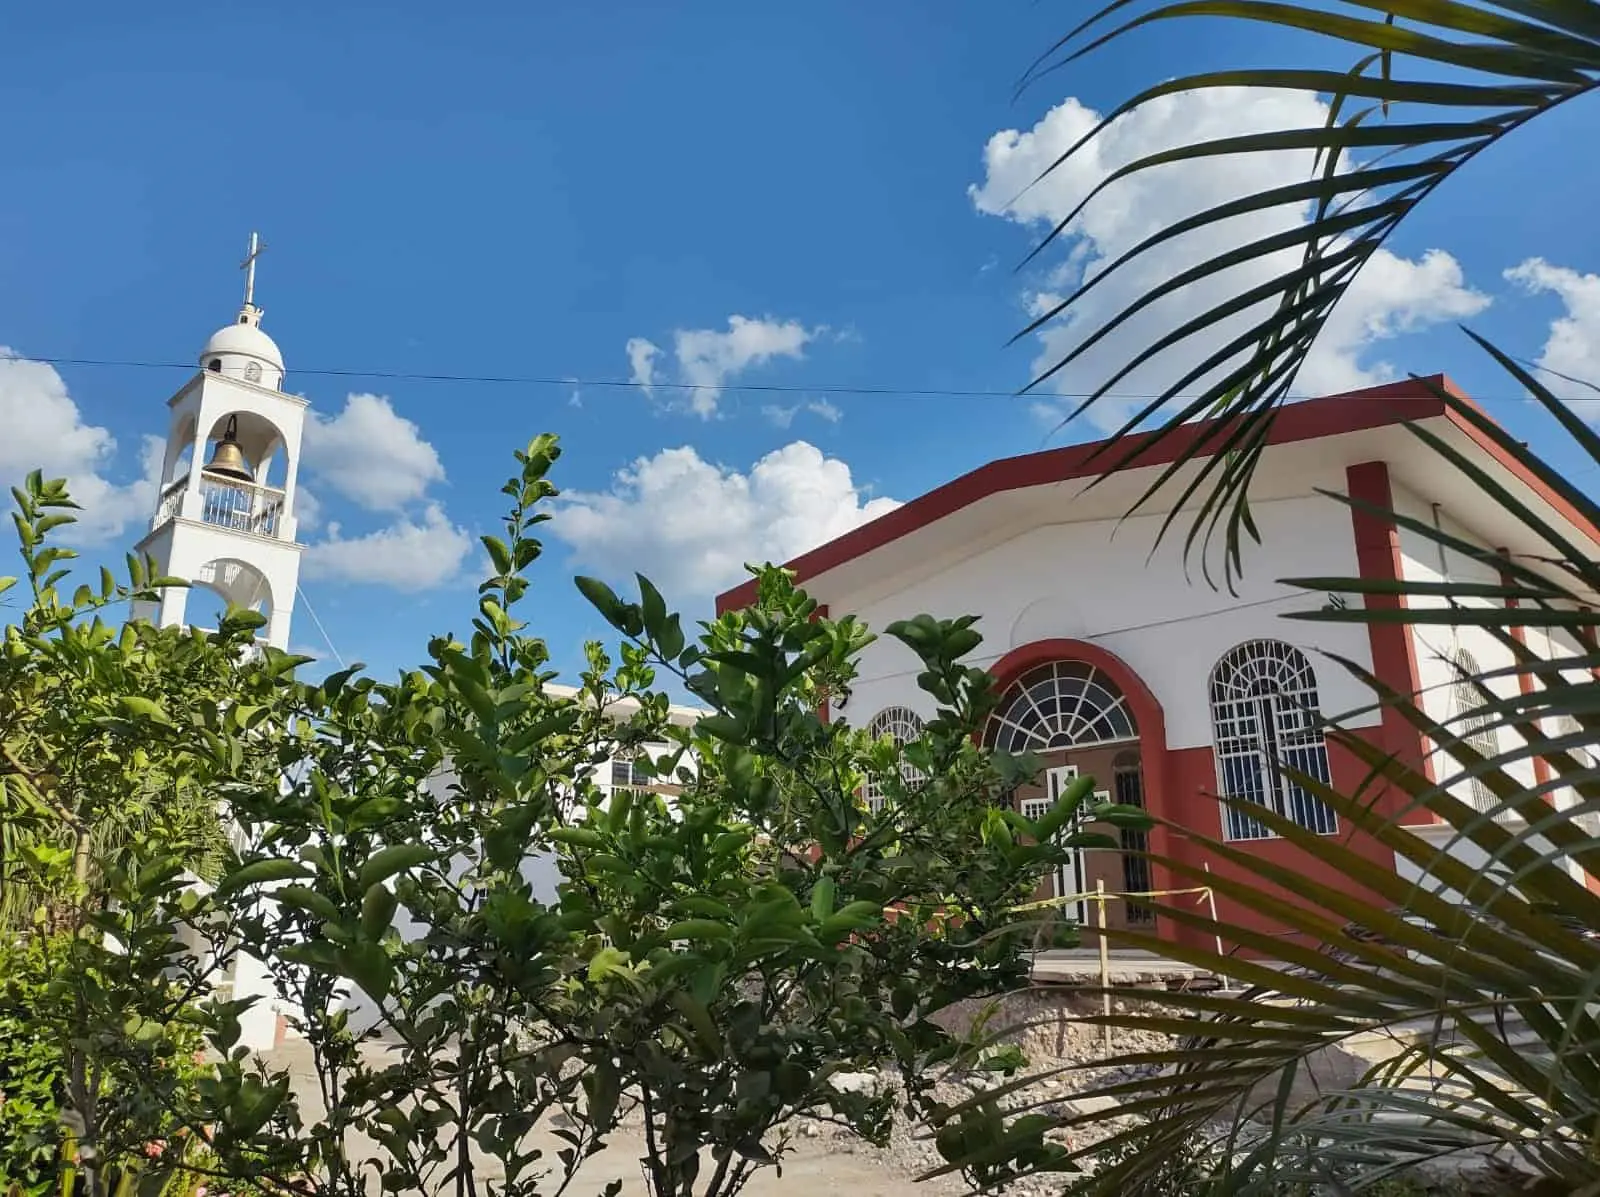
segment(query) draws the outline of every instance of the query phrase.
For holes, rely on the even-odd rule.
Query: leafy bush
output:
[[[936,1016],[956,1003],[998,994],[1023,981],[1040,916],[1023,901],[1072,846],[1112,846],[1104,837],[1060,832],[1092,792],[1086,778],[1036,822],[996,801],[1038,764],[982,750],[974,739],[994,700],[988,675],[959,663],[980,641],[970,619],[915,618],[887,629],[922,660],[921,683],[941,708],[906,754],[915,785],[891,747],[817,714],[822,694],[848,685],[871,633],[851,618],[827,619],[781,570],[760,570],[759,603],[707,625],[695,644],[646,579],[630,602],[594,580],[579,585],[624,638],[616,663],[595,644],[577,696],[549,688],[548,648],[521,623],[558,445],[542,436],[519,453],[504,536],[483,538],[491,565],[468,637],[436,637],[425,666],[383,683],[350,668],[313,683],[295,676],[302,660],[271,648],[240,654],[261,617],[230,610],[215,635],[134,624],[117,633],[96,616],[105,605],[168,583],[131,561],[128,585],[58,594],[61,553],[49,541],[70,502],[60,484],[30,477],[19,522],[34,601],[0,655],[0,731],[12,770],[0,795],[27,835],[0,845],[0,882],[20,876],[66,933],[42,940],[39,997],[17,999],[28,1033],[60,1055],[50,1086],[88,1197],[109,1197],[155,1138],[192,1152],[203,1135],[209,1171],[321,1197],[357,1197],[376,1179],[389,1191],[472,1194],[479,1165],[497,1165],[496,1197],[533,1197],[549,1167],[528,1133],[542,1116],[565,1113],[558,1167],[568,1178],[631,1110],[644,1117],[647,1181],[659,1195],[728,1197],[786,1150],[785,1126],[799,1115],[830,1117],[880,1142],[896,1109],[930,1110],[926,1073],[947,1061],[974,1062],[983,1049],[944,1030]],[[240,1048],[241,1019],[262,994],[229,994],[215,986],[244,952],[267,965],[278,1003],[311,1052],[316,1096]],[[136,827],[117,821],[155,772],[178,794],[227,803],[241,848],[225,847],[212,890],[194,885],[196,859],[212,855],[178,805],[155,804]],[[666,743],[674,798],[601,791],[595,766],[643,742]],[[656,675],[673,674],[713,710],[694,728],[673,726]],[[530,852],[560,859],[560,892],[536,894],[525,869]],[[201,1027],[218,1063],[196,1075],[176,1067]],[[1037,1165],[1065,1150],[1028,1134],[1010,1141]],[[891,799],[882,812],[866,812],[857,794],[867,782]],[[899,1094],[844,1074],[897,1073]],[[139,1186],[180,1161],[157,1153]],[[129,831],[97,857],[108,821]],[[622,697],[638,712],[620,728],[611,714]],[[1142,812],[1105,809],[1106,821],[1143,820]]]
[[[74,933],[20,937],[0,943],[0,1178],[9,1185],[7,1196],[39,1197],[72,1191],[78,1164],[93,1164],[111,1192],[124,1182],[165,1197],[177,1197],[200,1182],[201,1176],[180,1166],[194,1137],[173,1115],[171,1094],[191,1092],[208,1069],[197,1061],[203,1043],[197,1028],[176,1022],[141,1040],[103,1039],[97,1044],[76,1040],[72,1028],[70,988],[100,981],[94,976],[69,977],[67,971],[82,961]],[[84,1117],[75,1106],[90,1107],[95,1126],[93,1155],[83,1148]],[[85,1089],[93,1089],[92,1103],[73,1097]]]
[[[0,940],[0,1057],[0,1179],[19,1185],[27,1195],[47,1192],[57,1174],[61,1157],[62,1129],[60,1106],[66,1090],[65,1061],[57,1044],[40,1034],[36,1019],[46,1000],[43,954],[36,945]]]

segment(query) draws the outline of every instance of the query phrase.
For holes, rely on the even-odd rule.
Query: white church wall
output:
[[[1458,715],[1455,686],[1458,673],[1453,663],[1464,650],[1481,671],[1503,669],[1515,665],[1514,655],[1485,627],[1415,626],[1413,633],[1423,710],[1436,722],[1447,723]],[[1497,567],[1431,541],[1420,533],[1401,527],[1399,537],[1403,573],[1408,580],[1434,582],[1445,580],[1497,584],[1501,578]],[[1410,490],[1396,486],[1393,496],[1396,512],[1419,522],[1434,523],[1447,535],[1490,551],[1494,548],[1470,528]],[[1498,697],[1512,697],[1519,692],[1519,682],[1514,674],[1491,679],[1487,686]],[[1431,756],[1436,776],[1444,780],[1459,771],[1453,760],[1437,750]],[[1507,771],[1522,784],[1534,785],[1534,769],[1530,759],[1514,763]],[[1442,608],[1447,604],[1441,596],[1410,596],[1407,603],[1417,609]],[[1461,606],[1481,609],[1498,606],[1498,600],[1467,597],[1457,600]],[[1451,786],[1453,795],[1469,803],[1473,800],[1469,782]],[[1500,729],[1495,736],[1505,748],[1516,734],[1509,729]]]
[[[519,871],[530,887],[533,900],[551,904],[557,899],[561,876],[555,853],[544,850],[532,851],[524,858]],[[381,1012],[369,996],[358,990],[348,995],[342,1007],[348,1012],[351,1028],[358,1033],[365,1032],[378,1022]],[[629,758],[613,757],[600,762],[595,768],[592,779],[600,790],[602,808],[617,789],[637,787],[614,784],[614,766],[632,762]],[[402,906],[395,911],[394,928],[404,942],[414,942],[425,933],[425,928]],[[429,793],[437,800],[447,801],[456,779],[454,772],[442,771],[429,778],[425,784]],[[640,750],[655,760],[667,754],[666,744],[646,744]],[[459,880],[468,867],[467,859],[460,857],[453,861],[449,871],[453,879]],[[696,762],[686,754],[679,764],[680,770],[687,770],[691,777],[696,774]],[[665,797],[670,807],[674,803],[670,794]]]
[[[978,612],[985,641],[969,660],[988,667],[1012,649],[1045,638],[1085,639],[1117,655],[1140,676],[1163,707],[1169,747],[1210,746],[1212,734],[1207,686],[1212,668],[1229,649],[1252,638],[1278,638],[1305,649],[1314,661],[1323,709],[1331,714],[1366,705],[1367,691],[1338,665],[1317,653],[1324,649],[1371,667],[1367,630],[1354,625],[1312,624],[1281,618],[1290,611],[1316,609],[1326,598],[1280,585],[1283,577],[1314,575],[1350,576],[1358,572],[1350,512],[1339,503],[1317,496],[1254,503],[1252,510],[1264,542],[1249,546],[1236,594],[1211,588],[1196,570],[1186,578],[1181,557],[1182,524],[1151,555],[1160,517],[1055,524],[1029,529],[880,599],[856,608],[848,596],[829,599],[832,615],[854,612],[879,632],[892,621],[925,612],[943,618]],[[885,636],[867,649],[844,717],[863,725],[885,706],[903,705],[925,716],[931,713],[931,700],[916,686],[917,658],[899,642]],[[1371,714],[1351,720],[1355,727],[1377,722]]]

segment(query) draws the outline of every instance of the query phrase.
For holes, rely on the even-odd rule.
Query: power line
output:
[[[813,384],[707,383],[673,382],[564,376],[439,373],[343,368],[295,369],[292,374],[319,377],[428,382],[649,390],[739,392],[790,395],[840,395],[1055,400],[1070,401],[1088,399],[1090,392],[1074,393],[1039,391],[926,388],[909,386]],[[151,361],[58,357],[18,354],[2,360],[28,361],[55,366],[184,370],[191,373],[199,367],[193,362]],[[1160,394],[1111,391],[1100,395],[1100,399],[1151,400],[1161,398]],[[1479,402],[1538,401],[1529,395],[1473,395]],[[1600,393],[1593,397],[1568,398],[1566,402],[1600,402]],[[1289,395],[1290,401],[1317,398],[1320,394]],[[1198,394],[1181,394],[1168,397],[1174,400],[1199,398]]]

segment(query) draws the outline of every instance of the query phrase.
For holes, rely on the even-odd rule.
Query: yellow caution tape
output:
[[[1120,892],[1110,891],[1088,891],[1083,893],[1067,895],[1020,905],[1008,908],[1008,912],[1021,912],[1089,900],[1112,899],[1140,899],[1158,897],[1196,895],[1208,896],[1213,892],[1209,886],[1192,888],[1157,891]]]

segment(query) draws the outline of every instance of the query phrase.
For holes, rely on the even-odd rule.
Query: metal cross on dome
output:
[[[251,231],[248,256],[240,263],[240,269],[246,271],[246,278],[244,302],[246,306],[253,306],[253,298],[255,278],[256,261],[259,255],[266,247],[260,240],[257,232]]]

